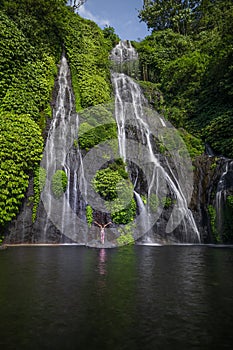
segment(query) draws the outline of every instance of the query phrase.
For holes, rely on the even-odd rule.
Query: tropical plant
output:
[[[86,219],[89,227],[90,227],[93,221],[93,210],[91,206],[89,205],[87,205],[86,208]]]
[[[0,156],[1,160],[0,169],[0,185],[1,189],[0,200],[0,225],[3,225],[7,222],[11,221],[16,215],[28,185],[29,175],[33,173],[37,167],[42,155],[43,141],[39,127],[28,115],[21,115],[19,116],[9,113],[0,112],[0,139],[1,147]]]
[[[52,92],[62,50],[66,51],[72,71],[72,81],[75,93],[77,111],[78,109],[110,100],[110,79],[108,61],[109,39],[104,38],[102,30],[93,22],[83,19],[72,11],[65,0],[2,0],[0,4],[0,104],[1,154],[0,179],[2,191],[0,197],[0,225],[3,226],[15,217],[23,200],[28,184],[29,177],[34,176],[34,196],[29,200],[33,200],[32,219],[35,220],[37,208],[40,196],[40,180],[44,177],[38,174],[38,165],[42,155],[44,141],[42,135],[46,136],[46,127],[52,115],[50,103],[53,99]],[[53,182],[53,189],[57,196],[63,193],[65,186],[63,175],[63,183],[57,180],[55,175]]]
[[[52,179],[52,191],[54,195],[56,198],[60,198],[64,193],[66,191],[67,185],[68,180],[66,174],[64,170],[57,170],[53,176]]]
[[[145,21],[152,30],[152,34],[136,45],[139,53],[142,75],[142,79],[147,80],[154,85],[154,98],[156,108],[177,127],[182,128],[195,137],[201,138],[203,143],[207,141],[217,154],[232,157],[232,147],[233,137],[227,132],[231,129],[233,92],[232,67],[232,50],[229,44],[233,39],[231,25],[233,18],[233,2],[228,0],[182,1],[171,0],[167,1],[148,0],[144,2],[144,6],[140,14],[140,18]],[[163,96],[162,104],[156,102],[156,96]],[[194,157],[200,153],[192,150]],[[188,16],[183,16],[185,10],[188,10]],[[151,84],[149,91],[153,91]],[[184,140],[188,139],[186,134]]]

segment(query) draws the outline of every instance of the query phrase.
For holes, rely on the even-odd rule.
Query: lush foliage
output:
[[[134,198],[133,197],[133,188],[132,183],[128,180],[123,180],[116,184],[116,188],[117,196],[113,201],[106,205],[109,210],[111,213],[112,221],[117,224],[126,224],[134,220],[136,213],[136,203]]]
[[[32,219],[36,219],[36,211],[40,196],[40,179],[44,177],[39,175],[38,165],[43,149],[43,135],[48,121],[52,114],[51,109],[52,92],[57,71],[57,67],[63,50],[67,53],[70,62],[72,74],[72,81],[75,92],[77,109],[105,102],[110,99],[110,84],[108,64],[108,51],[112,44],[113,32],[103,33],[101,29],[93,22],[83,19],[67,6],[65,0],[2,0],[0,4],[0,102],[1,152],[1,197],[1,213],[0,226],[4,225],[15,216],[21,203],[27,188],[29,176],[34,176],[34,190]],[[59,196],[65,187],[64,180],[60,183],[54,174],[53,186],[55,195]]]
[[[116,185],[122,180],[121,176],[118,171],[111,170],[109,167],[104,169],[98,170],[98,171],[95,176],[92,183],[95,190],[98,193],[106,200],[114,200],[117,196],[117,190]]]
[[[198,138],[187,132],[185,129],[181,128],[179,129],[178,130],[180,135],[184,141],[187,148],[189,154],[192,159],[196,158],[195,157],[200,155],[203,154],[204,150],[204,146],[202,141]]]
[[[140,18],[147,23],[148,27],[157,30],[164,30],[170,28],[174,31],[180,33],[185,34],[190,31],[193,23],[192,19],[195,15],[194,9],[196,10],[200,1],[193,0],[189,1],[185,1],[171,0],[168,1],[164,0],[160,1],[156,0],[151,0],[147,1],[144,1],[144,6],[140,14]]]
[[[78,141],[79,144],[81,149],[83,149],[88,150],[102,142],[109,139],[113,139],[117,137],[117,130],[116,123],[110,124],[106,124],[95,127],[91,127],[91,125],[86,122],[85,122],[80,125],[79,132],[80,135]]]
[[[217,150],[219,154],[227,155],[232,158],[233,158],[233,139],[232,135],[233,125],[233,117],[232,112],[229,111],[228,113],[223,113],[219,116],[212,120],[206,127],[204,131],[204,133],[206,140],[213,148],[213,149]]]
[[[224,22],[224,18],[228,17],[228,21],[233,13],[229,13],[232,9],[232,0],[203,0],[205,1],[195,0],[184,1],[176,0],[145,0],[143,8],[139,14],[140,19],[146,22],[148,27],[155,31],[160,31],[170,29],[175,32],[186,35],[189,34],[198,33],[204,29],[209,29],[215,26],[222,29],[225,24]],[[227,24],[227,30],[230,30],[229,21]]]
[[[67,182],[68,180],[66,174],[63,170],[57,170],[53,176],[52,179],[52,191],[54,195],[56,198],[60,198],[66,190],[67,186]]]
[[[32,219],[33,223],[35,221],[36,217],[37,210],[40,199],[40,195],[45,185],[46,179],[46,171],[44,168],[40,167],[39,167],[35,170],[34,174],[33,185],[34,195],[33,202]]]
[[[0,63],[1,67],[0,76],[0,94],[1,110],[10,111],[16,114],[27,113],[35,120],[39,120],[43,113],[47,108],[54,82],[54,78],[56,74],[56,65],[53,57],[44,52],[40,57],[35,48],[30,41],[12,20],[2,13],[0,13],[0,17],[1,25],[0,29],[1,37],[0,41],[2,49],[0,53]]]
[[[119,228],[120,236],[116,239],[118,245],[120,246],[127,245],[131,245],[135,243],[133,236],[134,223],[129,223],[123,227]]]
[[[133,197],[133,186],[128,177],[128,175],[125,169],[125,165],[121,159],[117,159],[116,161],[112,163],[107,167],[103,169],[98,170],[92,182],[93,187],[97,193],[99,193],[106,201],[106,205],[107,209],[111,212],[111,217],[113,222],[117,224],[126,224],[134,220],[136,213],[136,203]]]
[[[108,43],[109,51],[113,48],[118,44],[120,40],[119,36],[115,33],[115,29],[113,27],[109,26],[105,26],[103,30],[103,34],[106,39],[108,39],[109,45]]]
[[[226,200],[226,201],[222,206],[220,216],[217,220],[217,213],[215,208],[211,205],[208,206],[208,210],[210,221],[211,229],[215,243],[232,243],[233,241],[232,224],[233,226],[233,195],[227,195]]]
[[[156,194],[152,193],[151,194],[149,198],[149,208],[151,212],[155,213],[157,210],[160,202],[158,196]]]
[[[80,112],[79,115],[80,124],[78,132],[78,141],[80,148],[88,150],[102,142],[113,139],[117,139],[117,129],[116,122],[113,116],[113,103],[108,103],[110,104],[99,105],[86,109]]]
[[[89,227],[90,227],[93,221],[93,210],[91,206],[89,205],[87,205],[86,208],[86,219]]]
[[[143,93],[150,104],[153,108],[159,112],[163,112],[164,110],[164,100],[162,92],[159,89],[160,86],[157,84],[152,83],[148,81],[138,81],[139,84],[143,91]]]
[[[230,208],[231,207],[233,210],[233,195],[228,195],[227,198],[227,202]]]
[[[51,117],[51,109],[49,103],[57,70],[55,58],[58,52],[54,44],[59,41],[50,40],[49,36],[51,32],[44,21],[49,12],[47,8],[42,14],[46,17],[41,18],[39,7],[50,6],[50,2],[46,1],[40,3],[35,1],[31,2],[26,1],[3,1],[0,5],[0,42],[1,46],[0,57],[0,112],[1,144],[1,189],[1,217],[0,222],[1,226],[13,219],[17,213],[28,185],[29,178],[37,168],[42,155],[43,147],[43,141],[41,132],[46,123],[46,117]],[[39,195],[34,186],[35,194],[35,205],[33,211],[33,219],[34,219]]]
[[[66,24],[66,29],[65,44],[67,53],[71,67],[72,77],[75,77],[76,83],[74,86],[75,96],[81,96],[80,107],[85,108],[106,102],[110,100],[111,91],[110,86],[109,63],[108,56],[109,40],[104,38],[103,32],[100,29],[94,22],[80,18],[77,14],[71,13]]]
[[[208,208],[208,213],[209,213],[211,229],[215,243],[219,243],[221,242],[221,238],[217,230],[216,213],[216,209],[211,205],[209,205]]]
[[[223,209],[222,214],[223,215],[222,222],[222,227],[221,234],[223,243],[233,243],[233,233],[232,229],[233,225],[233,195],[231,194],[232,195],[228,194],[226,198],[226,202]]]
[[[31,45],[35,48],[38,55],[40,55],[45,52],[51,54],[55,54],[58,60],[60,55],[62,40],[64,29],[64,25],[66,21],[66,15],[68,10],[65,5],[66,1],[64,0],[3,0],[0,4],[0,10],[3,10],[7,15],[17,26],[22,32],[25,37],[30,41]],[[13,31],[12,34],[14,36]]]
[[[0,195],[0,224],[2,225],[15,217],[23,197],[28,184],[29,175],[33,172],[41,158],[43,146],[43,142],[39,128],[33,120],[27,115],[13,115],[15,114],[0,112],[0,141],[1,147],[0,156],[1,160],[0,171],[1,174],[0,179],[1,194]]]
[[[215,152],[229,157],[233,156],[232,116],[233,98],[232,49],[233,33],[231,29],[233,18],[233,2],[228,0],[185,1],[163,1],[151,0],[144,2],[144,7],[140,14],[140,18],[145,21],[152,30],[152,34],[140,43],[135,43],[140,55],[142,78],[155,86],[154,91],[151,85],[146,89],[152,92],[152,102],[176,127],[180,127],[211,145]],[[161,93],[165,99],[161,104]]]

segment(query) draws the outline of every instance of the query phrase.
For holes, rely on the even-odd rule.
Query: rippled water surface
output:
[[[233,249],[224,247],[220,248],[197,246],[172,246],[156,247],[142,246],[124,247],[120,249],[93,249],[75,246],[55,247],[10,247],[4,251],[0,251],[0,346],[2,350],[41,349],[79,349],[130,349],[146,350],[159,349],[232,349],[233,339]]]

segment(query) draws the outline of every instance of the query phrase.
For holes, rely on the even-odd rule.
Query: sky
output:
[[[85,4],[79,8],[78,12],[82,17],[90,19],[95,22],[102,28],[107,25],[112,27],[115,29],[115,33],[122,39],[135,40],[142,39],[146,36],[150,34],[145,23],[143,22],[140,23],[138,16],[138,10],[142,9],[143,4],[143,0],[87,0]]]

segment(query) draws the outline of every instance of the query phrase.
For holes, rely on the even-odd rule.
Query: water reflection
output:
[[[0,255],[0,315],[2,322],[0,332],[0,348],[21,350],[42,349],[70,350],[75,349],[83,350],[104,349],[118,350],[185,349],[231,349],[233,341],[231,326],[233,322],[233,277],[232,272],[233,268],[232,249],[214,249],[203,247],[158,247],[128,246],[117,249],[87,249],[83,247],[37,248],[12,248]]]
[[[98,266],[99,274],[101,275],[105,275],[106,273],[106,262],[107,258],[106,251],[104,248],[101,248],[99,252],[99,262]]]

